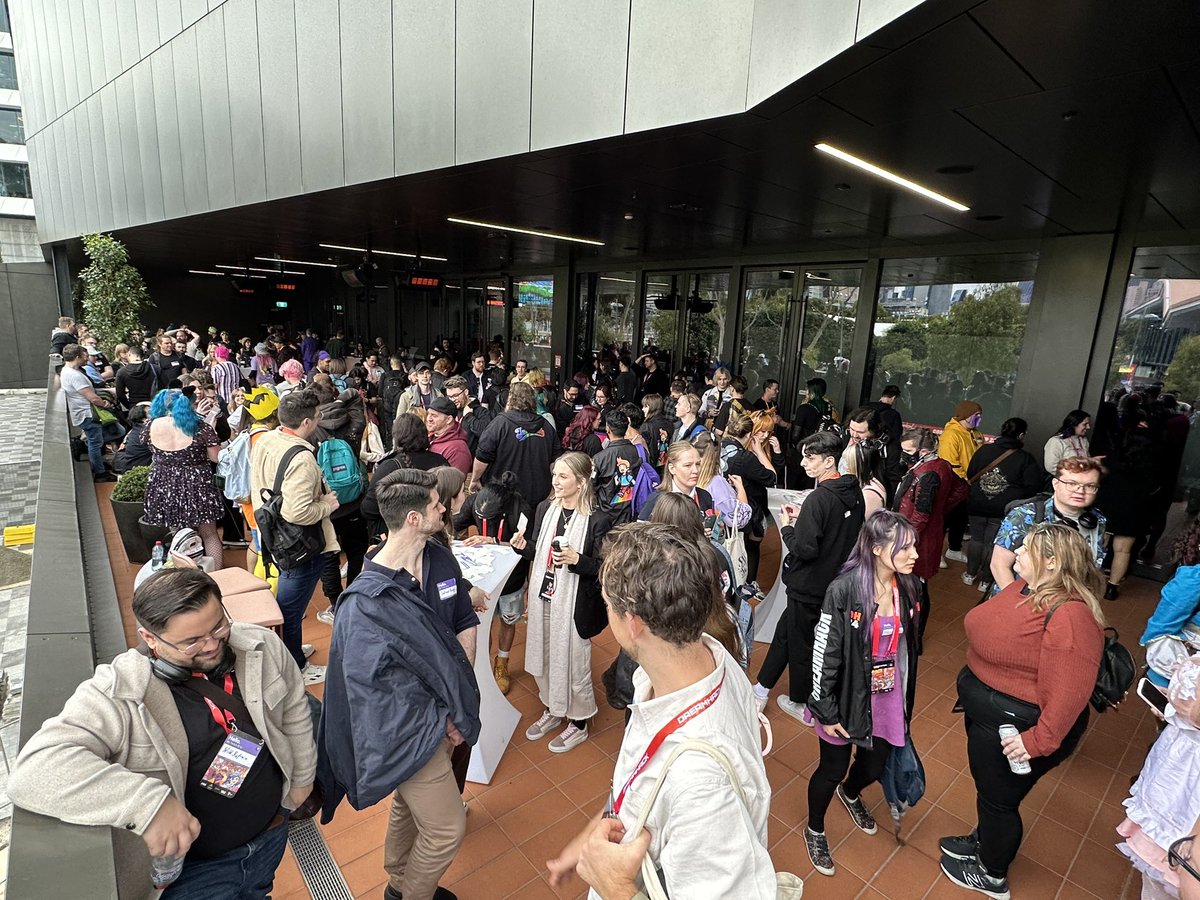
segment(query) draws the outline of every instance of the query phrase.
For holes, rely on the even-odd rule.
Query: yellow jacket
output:
[[[938,455],[949,463],[959,477],[966,479],[968,466],[973,455],[984,442],[981,433],[973,429],[967,429],[957,420],[951,419],[946,425],[940,439]]]

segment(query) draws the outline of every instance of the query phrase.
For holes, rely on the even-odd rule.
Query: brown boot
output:
[[[502,694],[507,695],[511,687],[511,681],[508,669],[508,658],[501,657],[497,656],[494,661],[493,673],[498,687]]]

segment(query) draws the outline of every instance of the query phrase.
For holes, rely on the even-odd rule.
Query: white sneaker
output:
[[[342,563],[339,570],[341,579],[344,579],[348,576],[348,563]]]
[[[940,569],[948,569],[948,564],[944,556],[940,561]]]
[[[309,659],[315,652],[315,645],[308,643],[302,644],[302,653],[305,659]]]
[[[944,559],[963,563],[967,563],[967,556],[961,551],[947,550]]]
[[[785,695],[780,694],[777,699],[777,703],[783,712],[805,725],[805,726],[812,727],[814,723],[812,716],[805,704],[795,702]]]
[[[332,627],[334,623],[334,610],[332,606],[318,612],[316,616],[317,621]]]
[[[972,586],[975,584],[975,578],[964,571],[960,577],[962,581],[965,585]]]
[[[308,664],[302,671],[305,686],[310,686],[322,683],[326,680],[326,667],[312,664]]]
[[[553,716],[547,709],[539,719],[528,728],[525,733],[526,739],[531,741],[540,739],[561,726],[564,721],[562,717]]]
[[[588,728],[579,729],[574,723],[570,723],[561,734],[550,741],[549,746],[550,751],[556,753],[566,753],[588,739]]]
[[[765,709],[769,701],[769,696],[760,697],[755,693],[754,698],[757,714],[760,716],[764,715]]]
[[[991,582],[987,580],[981,579],[980,580],[977,585],[977,590],[981,593],[985,594],[989,592],[991,586]]]

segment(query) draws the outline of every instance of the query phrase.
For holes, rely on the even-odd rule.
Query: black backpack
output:
[[[389,370],[382,375],[379,380],[379,396],[385,410],[396,410],[398,403],[398,398],[403,391],[410,386],[408,374],[398,370]]]
[[[1101,713],[1120,704],[1132,685],[1137,671],[1132,655],[1119,641],[1119,633],[1113,628],[1109,627],[1104,629],[1104,644],[1095,685],[1089,702],[1097,712]],[[1046,612],[1043,622],[1043,631],[1047,628],[1051,618],[1058,607],[1067,602],[1083,602],[1081,601],[1066,600],[1058,602]]]
[[[272,489],[262,488],[259,495],[264,505],[254,511],[259,530],[261,549],[265,566],[273,562],[282,571],[293,569],[323,553],[325,544],[324,533],[320,522],[310,525],[299,525],[286,520],[282,514],[283,498],[281,492],[283,479],[291,462],[301,452],[313,452],[311,447],[295,446],[288,449],[282,457]]]

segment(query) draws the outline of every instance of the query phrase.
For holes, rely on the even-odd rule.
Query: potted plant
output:
[[[83,321],[100,336],[103,347],[111,353],[114,345],[129,340],[131,332],[140,328],[140,320],[153,305],[143,279],[137,269],[130,264],[126,247],[119,241],[107,234],[90,234],[82,236],[83,248],[90,264],[79,273],[75,292],[83,313]]]
[[[149,560],[150,554],[146,546],[139,523],[144,510],[144,498],[150,470],[150,466],[135,466],[120,477],[110,497],[110,502],[126,555],[130,562],[143,563]]]

